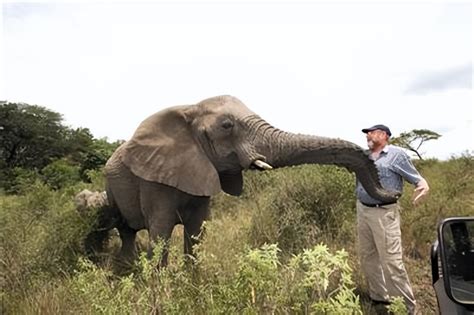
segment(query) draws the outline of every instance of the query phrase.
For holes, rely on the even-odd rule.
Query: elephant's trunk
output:
[[[257,151],[266,158],[265,162],[275,168],[303,164],[330,164],[342,166],[355,173],[357,177],[369,195],[383,202],[395,202],[398,198],[400,194],[387,191],[382,187],[380,183],[376,166],[361,147],[351,142],[339,139],[288,133],[275,128],[262,119],[257,116],[251,116],[244,120],[253,132],[252,137]]]

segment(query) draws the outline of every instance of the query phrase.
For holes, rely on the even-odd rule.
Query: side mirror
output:
[[[440,259],[444,285],[447,296],[454,302],[465,306],[469,309],[474,308],[474,217],[463,217],[461,218],[449,218],[441,222],[438,229],[438,239]]]

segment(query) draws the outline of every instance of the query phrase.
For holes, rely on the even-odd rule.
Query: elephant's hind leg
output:
[[[90,232],[86,237],[84,241],[84,246],[86,255],[89,259],[95,263],[99,263],[99,255],[104,252],[104,244],[108,237],[109,230],[96,230]]]
[[[97,223],[93,230],[86,236],[84,243],[86,254],[88,258],[97,263],[99,260],[99,256],[104,254],[106,247],[107,241],[109,238],[109,231],[117,226],[118,222],[120,222],[118,211],[116,208],[105,205],[100,207],[97,211]]]
[[[118,227],[118,229],[122,243],[122,245],[119,254],[120,258],[127,263],[132,263],[137,256],[137,250],[135,240],[137,231],[129,227],[129,226],[125,223]]]

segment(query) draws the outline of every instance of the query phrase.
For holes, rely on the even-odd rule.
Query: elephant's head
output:
[[[242,170],[253,166],[263,169],[268,169],[272,166],[279,167],[307,163],[320,163],[341,165],[357,173],[359,179],[368,192],[380,200],[395,200],[396,196],[383,190],[379,183],[376,169],[373,163],[359,146],[343,140],[291,134],[278,130],[267,123],[250,110],[237,98],[229,96],[219,96],[204,100],[195,105],[171,107],[151,116],[141,123],[131,140],[125,143],[120,150],[121,159],[131,170],[136,175],[147,180],[169,185],[194,195],[209,196],[216,194],[222,190],[233,195],[239,195],[242,190]]]

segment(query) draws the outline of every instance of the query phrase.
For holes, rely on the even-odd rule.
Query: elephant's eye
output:
[[[221,126],[225,129],[230,129],[232,128],[234,124],[231,120],[227,119],[223,121]]]

